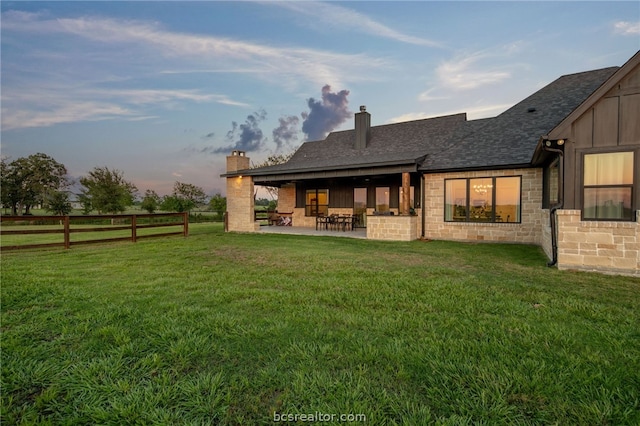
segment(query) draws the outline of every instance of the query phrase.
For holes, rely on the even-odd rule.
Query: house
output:
[[[525,243],[542,245],[552,264],[561,269],[580,269],[640,276],[640,52],[637,52],[625,65],[562,76],[494,118],[467,120],[465,113],[394,124],[371,126],[371,116],[363,106],[355,115],[355,129],[330,133],[324,140],[304,143],[286,164],[251,169],[244,153],[236,150],[227,159],[227,179],[228,231],[252,232],[260,229],[253,219],[253,192],[254,184],[279,187],[278,211],[292,213],[293,226],[315,227],[317,215],[352,214],[357,218],[357,226],[366,227],[367,238],[408,241],[420,238],[450,240]]]

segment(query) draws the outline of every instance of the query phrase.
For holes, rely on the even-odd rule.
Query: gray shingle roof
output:
[[[494,118],[466,121],[466,113],[420,120],[371,127],[371,136],[366,149],[355,149],[355,130],[332,132],[324,140],[304,143],[287,163],[250,170],[249,175],[269,175],[321,170],[325,171],[378,166],[416,164],[425,171],[490,168],[529,165],[539,139],[557,125],[615,72],[619,66],[563,76]]]
[[[468,122],[470,128],[464,130],[465,134],[457,140],[453,140],[434,155],[430,155],[422,165],[421,170],[441,170],[479,168],[492,168],[504,166],[527,165],[531,162],[533,154],[540,137],[548,133],[612,75],[620,67],[612,67],[603,69],[562,76],[496,117],[485,120],[473,130],[474,121]]]

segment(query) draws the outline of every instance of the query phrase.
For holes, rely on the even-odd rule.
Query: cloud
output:
[[[423,46],[434,47],[441,47],[441,44],[432,40],[409,35],[393,29],[365,15],[348,8],[324,2],[304,1],[306,2],[294,1],[279,1],[268,4],[288,9],[300,14],[312,17],[315,22],[321,22],[323,26],[329,25],[335,28],[339,28],[345,31],[353,31],[371,35],[376,37],[389,39],[404,43]]]
[[[291,147],[292,143],[298,141],[298,128],[299,118],[296,116],[286,116],[278,119],[279,121],[279,126],[273,130],[272,134],[273,140],[276,144],[276,152],[280,151],[284,146]]]
[[[466,90],[500,82],[511,77],[511,73],[498,65],[483,65],[481,62],[487,59],[491,60],[495,55],[480,52],[465,56],[459,56],[451,60],[441,63],[436,69],[436,74],[440,83],[447,88],[455,90]]]
[[[483,105],[465,109],[457,110],[452,110],[448,112],[429,113],[423,112],[409,113],[394,117],[389,120],[388,123],[399,123],[404,122],[444,116],[463,113],[463,112],[467,114],[467,119],[471,120],[492,117],[496,116],[513,106],[513,104],[497,104],[493,105]]]
[[[624,35],[640,35],[640,21],[634,22],[622,21],[618,21],[613,24],[614,33]]]
[[[75,87],[68,83],[59,83],[49,87],[46,81],[37,87],[29,86],[26,81],[11,85],[3,84],[2,103],[2,126],[3,130],[37,127],[45,127],[65,123],[89,121],[98,121],[123,118],[129,121],[139,121],[157,118],[157,116],[146,113],[144,107],[148,106],[152,107],[175,108],[181,102],[219,102],[226,103],[227,98],[221,95],[201,93],[197,90],[130,90]],[[237,103],[243,106],[247,104]]]
[[[215,133],[213,132],[211,132],[207,134],[203,136],[202,135],[202,139],[211,139],[215,137]]]
[[[258,151],[263,148],[265,142],[265,138],[259,124],[266,119],[266,111],[260,110],[252,114],[248,115],[244,123],[239,125],[237,122],[232,122],[232,128],[227,134],[226,139],[233,144],[212,150],[213,153],[228,153],[234,150],[239,150],[247,152]]]
[[[322,86],[322,100],[317,100],[310,98],[306,101],[311,111],[302,113],[303,120],[302,130],[306,135],[308,140],[317,140],[324,139],[328,133],[332,131],[343,123],[354,114],[348,110],[348,96],[350,92],[347,90],[343,90],[337,93],[332,93],[329,85]]]
[[[23,32],[31,34],[59,34],[77,37],[90,41],[115,46],[126,46],[128,50],[141,47],[148,57],[158,60],[158,56],[171,59],[180,58],[184,59],[185,70],[175,69],[170,73],[191,72],[226,72],[234,72],[238,69],[242,72],[253,72],[262,77],[270,77],[282,83],[288,81],[282,76],[291,75],[304,80],[322,84],[326,82],[340,83],[345,79],[359,79],[366,75],[365,71],[373,67],[383,67],[387,65],[384,60],[371,57],[364,54],[343,54],[306,48],[284,47],[255,43],[229,38],[167,31],[159,23],[136,20],[126,20],[88,16],[75,18],[48,19],[40,14],[10,11],[2,14],[3,32]]]

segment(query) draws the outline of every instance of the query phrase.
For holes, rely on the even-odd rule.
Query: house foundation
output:
[[[558,210],[558,269],[565,270],[575,270],[594,271],[605,273],[640,276],[640,212],[636,212],[636,222],[618,221],[581,221],[581,210]]]

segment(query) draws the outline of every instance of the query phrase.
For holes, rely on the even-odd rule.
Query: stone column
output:
[[[402,192],[401,209],[400,214],[404,215],[408,215],[410,210],[410,174],[406,172],[402,172]]]
[[[244,151],[233,151],[231,155],[227,157],[227,173],[235,175],[226,178],[227,194],[227,230],[238,232],[254,232],[259,230],[259,223],[255,222],[254,211],[254,183],[250,176],[242,176],[241,171],[250,169],[250,159],[246,156]]]

